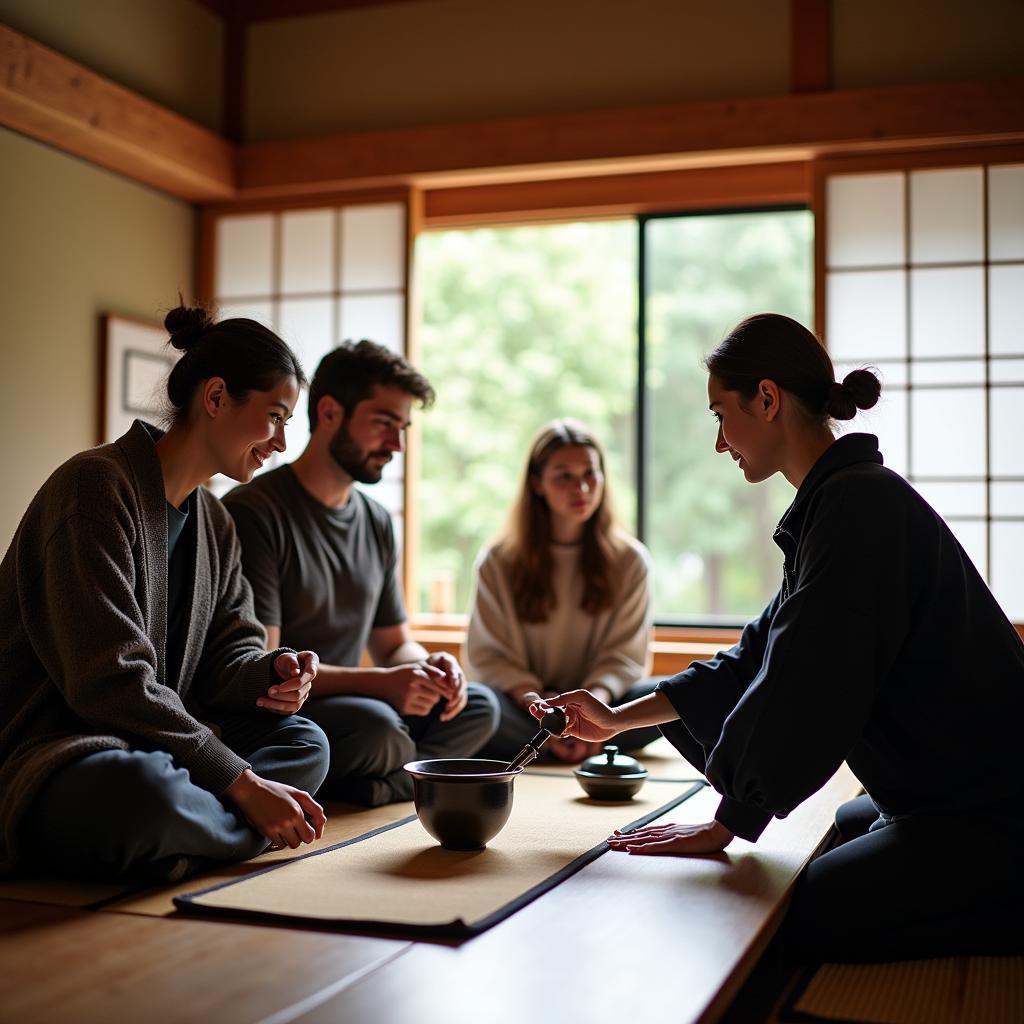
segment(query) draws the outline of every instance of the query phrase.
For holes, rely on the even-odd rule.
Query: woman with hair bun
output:
[[[502,711],[498,729],[479,756],[511,760],[536,730],[527,708],[542,695],[585,687],[613,705],[652,692],[653,682],[644,683],[650,628],[650,557],[645,547],[616,524],[605,474],[605,453],[592,431],[575,419],[557,419],[543,426],[534,439],[507,527],[501,538],[482,553],[477,564],[474,602],[467,635],[467,651],[471,675],[497,690]],[[570,737],[550,739],[544,755],[572,764],[599,752],[600,745]],[[656,728],[646,728],[619,738],[623,750],[637,750],[659,736]]]
[[[0,873],[23,867],[79,876],[177,880],[209,860],[246,860],[270,845],[295,848],[322,835],[325,814],[312,797],[327,772],[327,741],[318,727],[295,714],[306,698],[318,666],[316,654],[281,648],[267,654],[229,514],[201,484],[217,473],[247,481],[273,452],[285,450],[284,428],[305,379],[295,355],[272,331],[249,319],[212,322],[204,310],[179,306],[165,317],[172,347],[182,352],[166,382],[171,415],[167,433],[139,420],[117,441],[77,454],[53,473],[35,496],[0,567],[0,858]]]
[[[747,626],[736,646],[661,683],[654,694],[613,709],[583,690],[549,698],[530,707],[539,718],[550,704],[567,708],[568,735],[603,742],[622,730],[656,724],[722,795],[714,821],[703,825],[657,825],[609,838],[612,848],[636,854],[704,854],[722,852],[737,835],[754,842],[774,816],[783,817],[827,782],[845,759],[867,792],[836,813],[841,845],[813,861],[798,884],[787,923],[787,941],[797,957],[821,960],[884,960],[1021,951],[1024,902],[1024,773],[1019,734],[1024,714],[1024,644],[944,521],[904,479],[884,467],[875,436],[854,433],[835,438],[830,424],[876,404],[881,386],[870,370],[855,370],[837,383],[827,352],[806,328],[783,315],[759,314],[740,323],[707,359],[709,407],[718,424],[716,451],[731,456],[751,484],[781,472],[797,492],[773,537],[785,556],[781,589],[761,616]]]

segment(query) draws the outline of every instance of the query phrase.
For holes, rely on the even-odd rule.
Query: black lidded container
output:
[[[620,753],[617,746],[609,745],[604,747],[602,753],[586,759],[573,773],[589,797],[595,800],[622,801],[632,799],[641,788],[648,775],[647,771],[637,759]]]

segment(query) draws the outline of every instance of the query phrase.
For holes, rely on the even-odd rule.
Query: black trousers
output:
[[[497,702],[491,690],[476,683],[467,685],[467,704],[457,716],[448,722],[439,721],[447,702],[440,700],[426,716],[403,716],[382,699],[354,696],[333,696],[311,699],[303,706],[303,714],[321,726],[330,741],[330,768],[320,793],[322,797],[370,806],[376,806],[413,799],[412,779],[403,768],[404,763],[421,759],[473,757],[494,732],[498,718]]]
[[[843,805],[835,816],[842,843],[813,861],[799,881],[784,929],[786,949],[802,962],[886,961],[964,955],[1004,955],[1024,952],[1024,822],[981,815],[884,817],[866,794]]]

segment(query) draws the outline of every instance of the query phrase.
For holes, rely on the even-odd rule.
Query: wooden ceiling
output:
[[[794,89],[789,95],[700,102],[366,132],[291,141],[244,144],[240,134],[212,132],[0,24],[0,124],[185,199],[198,203],[293,202],[321,194],[416,186],[425,189],[468,189],[469,202],[449,192],[437,214],[456,221],[500,199],[523,212],[536,208],[539,181],[547,181],[559,196],[566,192],[565,179],[602,178],[587,189],[595,206],[619,207],[629,189],[662,203],[666,191],[678,192],[679,171],[725,200],[736,181],[749,188],[749,175],[718,180],[726,168],[758,167],[771,194],[791,198],[808,189],[802,165],[824,158],[951,147],[1024,144],[1024,78],[847,90],[828,89],[819,55],[823,22],[818,18],[814,34],[794,54]],[[419,3],[423,0],[238,0],[236,17],[259,18],[376,3]],[[241,52],[229,46],[225,99],[234,101],[237,122],[244,102]],[[793,0],[801,12],[827,7],[827,0]],[[510,200],[504,187],[512,183],[528,186]],[[645,175],[648,184],[622,181],[622,175]],[[211,8],[228,7],[228,0],[201,0]]]

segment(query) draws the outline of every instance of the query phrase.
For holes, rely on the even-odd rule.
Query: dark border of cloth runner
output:
[[[176,897],[172,900],[180,912],[205,916],[296,925],[336,931],[419,938],[464,939],[480,934],[511,915],[580,870],[610,849],[606,842],[601,842],[487,916],[469,924],[459,919],[437,925],[421,925],[360,919],[326,919],[225,907],[208,906],[193,901],[209,893],[244,883],[267,873],[287,868],[307,859],[317,857],[369,840],[378,835],[417,822],[416,814],[404,818],[338,844],[272,865],[246,876]],[[622,830],[627,831],[642,827],[681,804],[707,786],[704,781],[693,782],[678,796],[638,819],[624,826]],[[649,780],[660,785],[668,783],[662,780]]]

